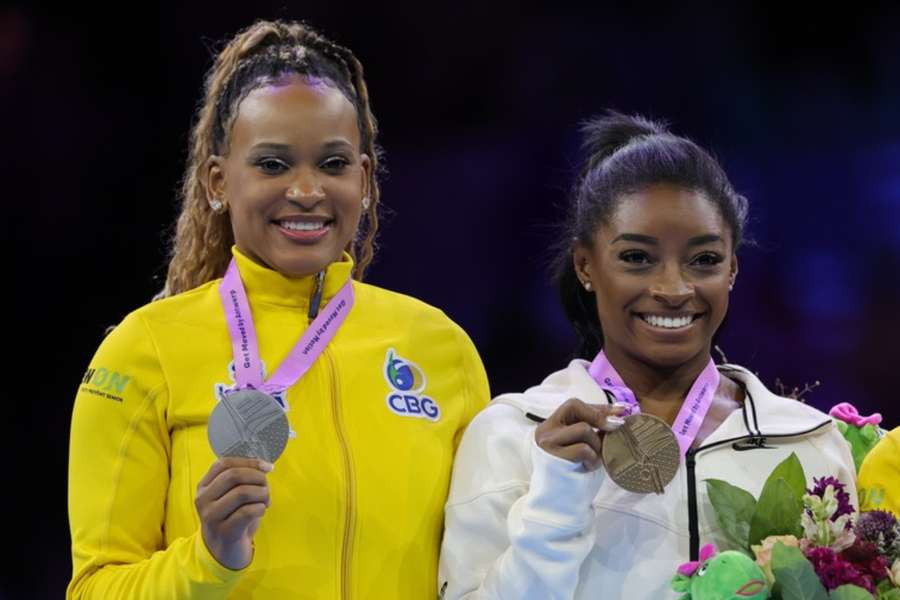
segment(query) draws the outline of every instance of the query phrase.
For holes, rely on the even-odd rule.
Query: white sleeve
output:
[[[592,502],[600,487],[602,476],[598,470],[588,474],[580,463],[573,463],[544,452],[534,443],[534,426],[522,425],[522,414],[508,406],[491,406],[474,420],[465,434],[456,458],[449,500],[445,512],[445,530],[439,566],[439,592],[445,600],[476,599],[542,600],[573,598],[581,565],[594,544],[594,513]]]

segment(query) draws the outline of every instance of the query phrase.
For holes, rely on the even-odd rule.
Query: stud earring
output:
[[[368,210],[370,205],[371,200],[369,196],[366,196],[362,198],[362,206],[364,210]]]
[[[592,290],[592,286],[590,281],[586,281],[582,283],[586,291],[590,291]]]
[[[219,213],[223,211],[224,206],[222,201],[218,199],[214,199],[209,202],[210,207],[214,213]]]

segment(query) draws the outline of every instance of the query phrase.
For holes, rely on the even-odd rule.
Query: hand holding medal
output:
[[[200,520],[203,542],[219,563],[231,569],[238,570],[249,564],[253,556],[253,537],[270,502],[270,494],[266,475],[274,469],[271,464],[256,459],[238,458],[223,458],[216,461],[199,483],[195,503]]]
[[[615,404],[603,405],[592,405],[575,398],[571,398],[557,408],[551,415],[538,426],[535,432],[535,443],[546,452],[572,462],[582,462],[589,472],[601,467],[602,440],[600,432],[611,432],[622,426],[624,422],[620,416],[626,410],[625,406]]]
[[[606,393],[617,401],[604,405],[590,405],[573,398],[560,405],[548,419],[542,420],[535,432],[536,443],[546,452],[573,462],[582,462],[588,471],[595,470],[603,464],[612,480],[624,489],[636,493],[662,493],[677,472],[681,458],[691,446],[712,403],[712,398],[721,377],[711,359],[692,386],[672,427],[657,417],[642,413],[633,392],[629,390],[601,350],[588,371]]]

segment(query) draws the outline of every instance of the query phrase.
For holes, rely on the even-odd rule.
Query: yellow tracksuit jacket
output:
[[[85,373],[76,398],[72,421],[69,473],[69,507],[74,574],[67,591],[67,598],[128,599],[206,598],[419,599],[435,597],[443,512],[455,448],[467,423],[490,399],[481,359],[466,334],[440,311],[415,299],[354,281],[355,303],[343,326],[307,374],[287,391],[289,423],[296,433],[270,475],[271,504],[254,539],[256,553],[250,566],[237,572],[219,565],[204,545],[194,501],[198,483],[215,459],[207,438],[206,423],[221,388],[232,385],[232,351],[216,280],[180,295],[149,304],[128,315],[104,340]],[[255,262],[233,250],[249,297],[266,374],[275,370],[308,325],[307,313],[314,278],[290,279]],[[352,261],[346,256],[327,268],[322,307],[350,276]],[[416,376],[414,389],[400,390],[387,365],[388,361]]]

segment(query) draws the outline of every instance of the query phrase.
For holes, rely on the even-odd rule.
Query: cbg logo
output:
[[[393,348],[387,350],[384,373],[389,385],[395,390],[387,395],[386,402],[391,411],[402,416],[418,417],[436,421],[440,418],[440,408],[433,400],[421,394],[426,386],[426,379],[423,370],[413,363],[398,356]]]

